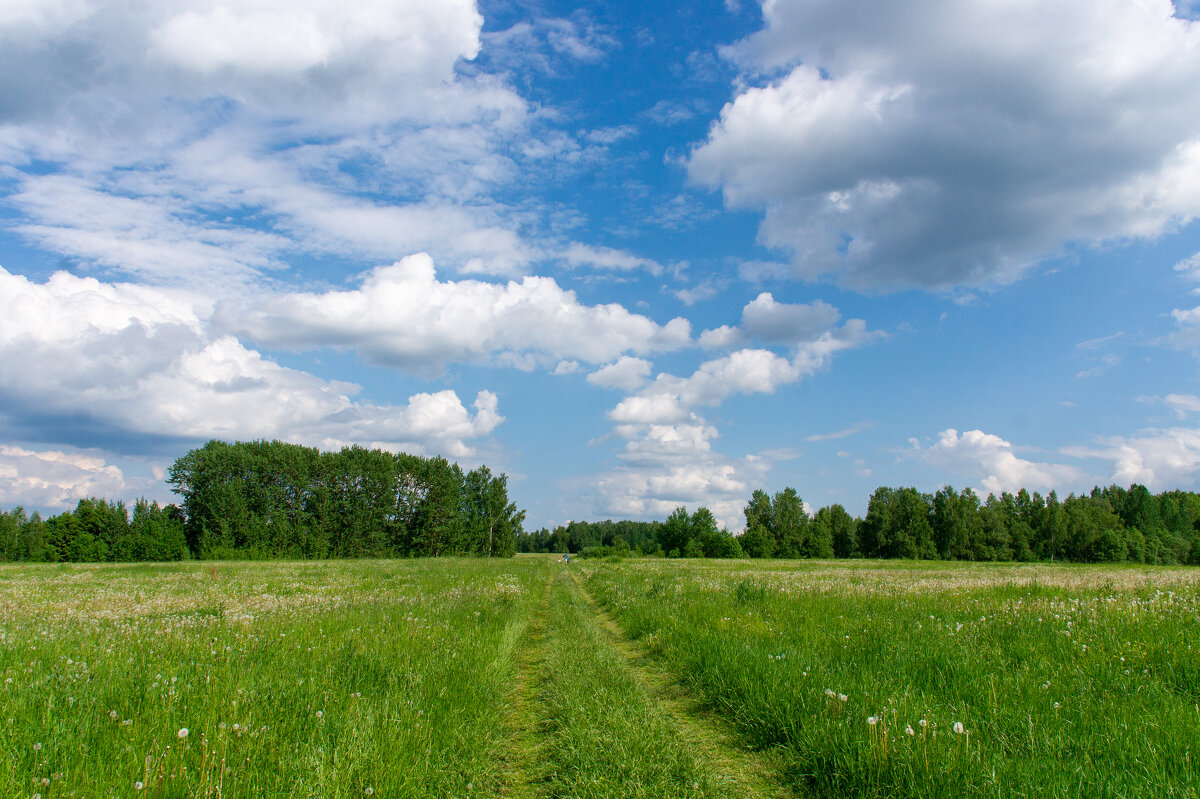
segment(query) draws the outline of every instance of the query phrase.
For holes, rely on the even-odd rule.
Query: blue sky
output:
[[[795,486],[811,510],[837,501],[859,515],[876,485],[1078,491],[1109,482],[1195,490],[1200,476],[1200,33],[1193,4],[1122,0],[965,4],[936,0],[846,6],[833,0],[656,4],[288,0],[121,2],[7,0],[0,10],[0,505],[59,511],[83,496],[171,498],[161,477],[175,457],[210,438],[277,438],[330,449],[352,444],[433,454],[505,471],[532,528],[582,518],[663,518],[675,505],[708,506],[733,530],[753,489]]]

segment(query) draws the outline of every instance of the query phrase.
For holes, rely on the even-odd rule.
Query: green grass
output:
[[[463,560],[314,564],[247,564],[14,568],[0,569],[0,714],[0,796],[298,796],[331,797],[465,795],[473,789],[487,795],[497,792],[510,662],[509,654],[545,584],[532,563]]]
[[[569,566],[610,615],[598,615],[562,565],[545,558],[296,563],[195,563],[143,566],[0,566],[0,797],[686,797],[772,794],[771,777],[803,797],[1200,797],[1200,570],[1130,567],[992,566],[961,564],[636,561]]]
[[[790,781],[799,793],[819,796],[906,797],[1197,797],[1200,789],[1200,597],[1195,570],[1079,567],[1002,567],[970,565],[658,562],[586,566],[587,583],[631,634],[702,701],[736,725],[754,746],[785,748]]]

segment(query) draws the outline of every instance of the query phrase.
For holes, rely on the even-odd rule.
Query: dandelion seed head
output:
[[[956,734],[963,734],[965,731],[964,727],[962,723],[956,721],[953,726],[953,732]]]
[[[177,737],[180,739],[185,739],[189,736],[189,731],[186,727],[180,729],[177,733]]]
[[[915,736],[915,731],[911,725],[906,725],[905,730],[905,734],[909,736]]]

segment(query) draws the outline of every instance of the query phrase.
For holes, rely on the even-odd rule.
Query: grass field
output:
[[[512,559],[0,567],[0,797],[425,797],[1087,796],[1200,798],[1200,570],[859,562],[635,561],[563,565],[543,556]]]

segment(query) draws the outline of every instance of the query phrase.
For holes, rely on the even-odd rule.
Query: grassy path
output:
[[[627,640],[613,618],[593,599],[572,571],[564,569],[556,582],[556,615],[571,621],[574,644],[592,667],[591,690],[601,687],[613,696],[602,717],[596,717],[595,737],[619,736],[610,742],[612,752],[636,756],[630,749],[644,748],[659,762],[638,782],[636,777],[613,769],[617,763],[590,765],[591,776],[608,774],[610,783],[594,793],[568,791],[555,796],[702,796],[750,798],[792,796],[777,782],[778,765],[770,753],[749,751],[727,724],[702,710],[666,674],[652,664],[636,645]]]
[[[551,591],[554,575],[548,577],[536,614],[530,619],[518,641],[513,656],[513,680],[511,686],[512,697],[508,723],[513,738],[502,795],[514,799],[529,799],[538,795],[534,787],[540,776],[539,756],[540,718],[535,708],[544,668],[543,648],[550,609]]]

